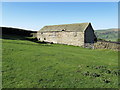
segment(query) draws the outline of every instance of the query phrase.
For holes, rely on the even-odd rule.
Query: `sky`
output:
[[[40,30],[43,26],[48,25],[68,24],[74,23],[78,23],[91,22],[92,25],[95,30],[100,29],[117,28],[118,26],[118,3],[116,2],[2,2],[2,26],[19,28],[31,30],[36,30],[36,31]]]
[[[3,2],[119,2],[119,0],[0,0]]]

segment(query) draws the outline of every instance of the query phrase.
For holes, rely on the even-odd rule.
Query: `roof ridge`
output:
[[[45,25],[48,26],[59,26],[62,25],[60,26],[65,25],[71,25],[82,24],[88,24],[89,26],[90,22],[86,22],[84,23],[75,23],[69,24],[65,24],[53,25]]]

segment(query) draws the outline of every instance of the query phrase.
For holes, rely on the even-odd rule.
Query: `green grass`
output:
[[[118,56],[116,51],[108,50],[95,50],[87,49],[79,47],[63,45],[55,44],[42,44],[29,41],[25,40],[18,40],[4,39],[2,40],[3,44],[2,51],[3,51],[2,55],[2,62],[3,88],[117,88],[118,86],[118,60]]]

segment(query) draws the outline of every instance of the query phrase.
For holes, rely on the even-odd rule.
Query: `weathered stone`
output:
[[[40,31],[37,32],[37,37],[39,41],[51,42],[61,44],[65,44],[69,45],[80,46],[88,48],[93,48],[94,46],[95,39],[97,40],[95,35],[94,32],[94,31],[91,24],[89,23],[81,23],[77,24],[71,24],[57,25],[47,26],[43,27]]]
[[[94,48],[97,49],[108,49],[115,50],[119,51],[120,44],[118,43],[105,41],[99,41],[96,43],[94,43]]]

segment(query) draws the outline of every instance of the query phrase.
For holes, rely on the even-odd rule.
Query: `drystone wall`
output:
[[[109,49],[117,51],[120,51],[120,43],[111,42],[103,41],[99,41],[96,43],[94,43],[94,49]]]
[[[60,44],[64,44],[78,46],[84,46],[84,33],[82,32],[69,32],[65,31],[59,32],[60,31],[56,32],[41,32],[37,33],[37,37],[39,41],[51,42]]]
[[[31,33],[32,37],[37,37],[37,33]]]
[[[87,48],[94,49],[94,43],[84,43],[84,48]]]

